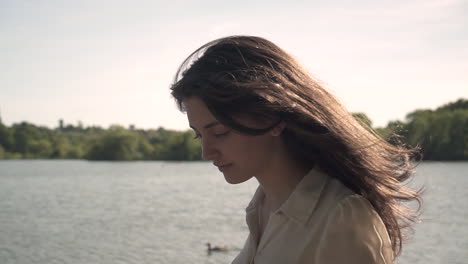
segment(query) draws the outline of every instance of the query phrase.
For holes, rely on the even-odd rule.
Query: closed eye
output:
[[[215,137],[221,137],[226,135],[229,134],[230,131],[228,129],[228,131],[221,133],[215,134]]]

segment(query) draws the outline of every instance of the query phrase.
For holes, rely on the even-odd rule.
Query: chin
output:
[[[237,176],[227,173],[223,173],[226,181],[227,182],[230,184],[237,184],[242,183],[250,179],[252,177],[241,177]]]

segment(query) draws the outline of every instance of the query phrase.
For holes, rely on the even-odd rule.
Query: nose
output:
[[[203,160],[214,160],[218,154],[219,152],[213,144],[208,139],[204,138],[202,138],[201,142],[202,156]]]

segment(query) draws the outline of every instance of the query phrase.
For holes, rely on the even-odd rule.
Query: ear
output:
[[[284,121],[281,121],[280,123],[276,125],[273,129],[271,129],[269,133],[273,136],[280,136],[284,129],[286,125]]]

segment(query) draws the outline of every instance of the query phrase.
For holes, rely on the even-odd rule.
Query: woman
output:
[[[247,209],[247,223],[250,233],[242,250],[233,263],[392,263],[401,250],[403,235],[401,230],[417,220],[415,213],[401,206],[399,202],[416,201],[420,203],[420,193],[404,187],[401,183],[413,175],[412,159],[417,152],[389,144],[359,122],[320,84],[309,75],[291,56],[271,42],[262,38],[246,36],[233,36],[216,40],[206,44],[189,56],[178,70],[175,81],[171,89],[180,109],[186,111],[189,123],[201,142],[203,158],[212,161],[224,175],[227,182],[237,184],[254,177],[258,180],[259,186]]]

